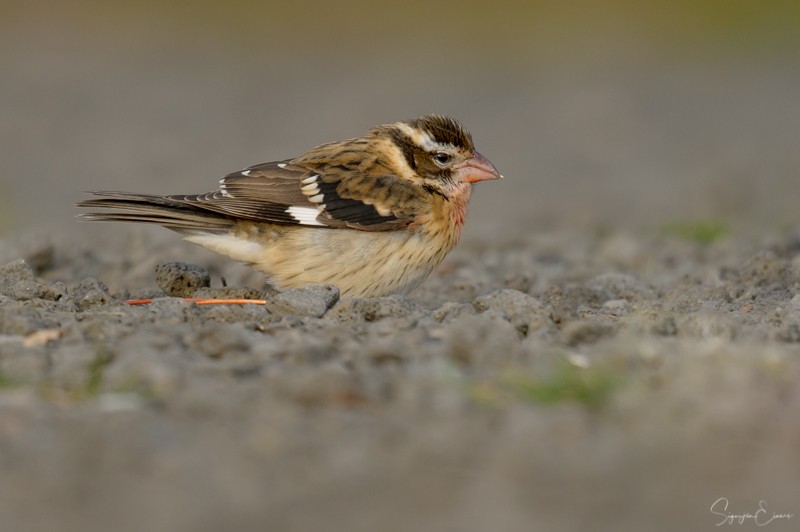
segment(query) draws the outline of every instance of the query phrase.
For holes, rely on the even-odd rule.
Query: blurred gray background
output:
[[[505,238],[559,226],[593,229],[653,228],[678,221],[708,220],[734,227],[776,232],[800,222],[798,175],[800,171],[800,2],[707,0],[660,2],[546,2],[408,1],[391,5],[363,0],[288,2],[205,2],[149,1],[114,3],[49,1],[3,2],[0,24],[0,235],[31,228],[94,229],[74,222],[74,203],[90,188],[162,193],[203,192],[214,188],[219,176],[254,163],[290,157],[320,143],[361,134],[373,125],[432,112],[451,114],[468,125],[480,149],[509,179],[479,186],[466,236]]]
[[[771,238],[800,228],[800,1],[679,0],[665,1],[403,1],[389,4],[364,0],[269,2],[0,0],[0,265],[23,256],[44,272],[7,280],[15,299],[3,296],[0,427],[0,529],[93,530],[247,530],[273,522],[273,529],[398,530],[712,530],[715,521],[708,508],[717,497],[730,497],[733,511],[755,511],[759,498],[796,518],[764,528],[772,532],[797,528],[797,425],[800,267],[795,238]],[[156,303],[150,316],[118,304],[129,290],[153,290],[153,266],[168,260],[192,260],[235,285],[263,286],[263,275],[232,276],[223,257],[201,260],[164,229],[76,223],[74,203],[92,188],[160,193],[208,192],[220,176],[254,163],[290,157],[320,143],[357,135],[378,124],[432,112],[452,114],[471,129],[478,147],[508,178],[478,186],[459,258],[408,301],[377,301],[387,319],[368,323],[356,303],[341,304],[330,319],[258,324],[227,323],[226,314],[183,312],[175,301]],[[551,404],[513,394],[520,384],[582,393],[584,381],[549,376],[549,366],[564,358],[579,368],[607,367],[630,383],[607,411],[567,402]],[[752,246],[743,238],[710,247],[667,238],[628,238],[627,231],[657,234],[676,222],[760,235]],[[62,340],[28,349],[22,341],[54,327],[64,327]],[[473,316],[455,301],[496,301],[483,317]],[[414,301],[452,313],[438,328]],[[102,400],[142,389],[132,407]],[[536,327],[523,342],[510,319]],[[494,299],[473,298],[503,285],[512,289]]]

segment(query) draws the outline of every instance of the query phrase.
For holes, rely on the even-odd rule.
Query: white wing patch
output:
[[[292,216],[296,221],[303,225],[323,226],[325,225],[316,220],[320,212],[317,208],[298,206],[289,206],[285,212]]]

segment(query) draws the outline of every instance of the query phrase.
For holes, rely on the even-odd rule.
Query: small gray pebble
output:
[[[107,287],[103,282],[93,278],[87,278],[76,284],[71,286],[68,290],[72,297],[78,310],[85,310],[93,306],[109,304],[112,300]]]
[[[85,310],[91,307],[110,303],[111,297],[106,291],[95,289],[87,291],[81,298],[77,300],[77,306],[79,310]]]
[[[35,281],[35,277],[33,269],[21,258],[0,267],[0,295],[8,296],[18,300],[27,300],[40,297],[41,288]]]
[[[167,295],[175,297],[191,297],[199,288],[206,288],[210,286],[210,276],[208,271],[196,265],[180,262],[171,262],[157,265],[155,269],[156,275],[156,283]]]
[[[37,282],[24,280],[14,283],[6,293],[16,299],[22,301],[43,298],[48,292],[47,287]]]
[[[0,279],[11,282],[26,281],[34,281],[35,275],[33,268],[23,259],[19,259],[1,266],[0,267]]]
[[[310,285],[300,289],[290,289],[276,294],[269,298],[268,307],[271,312],[277,315],[285,315],[315,317],[320,318],[339,301],[339,289],[332,285]]]

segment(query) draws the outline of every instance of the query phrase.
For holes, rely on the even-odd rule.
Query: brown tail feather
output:
[[[76,206],[86,208],[115,209],[108,212],[91,212],[78,215],[82,219],[92,221],[121,221],[158,224],[175,231],[186,234],[198,232],[207,233],[223,233],[230,229],[234,221],[226,216],[162,196],[104,191],[89,192],[101,198],[81,201]]]

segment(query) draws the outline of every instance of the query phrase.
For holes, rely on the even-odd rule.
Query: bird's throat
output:
[[[449,205],[449,217],[453,226],[455,226],[459,232],[465,223],[466,219],[468,204],[471,196],[472,186],[468,183],[459,183],[450,198]]]

